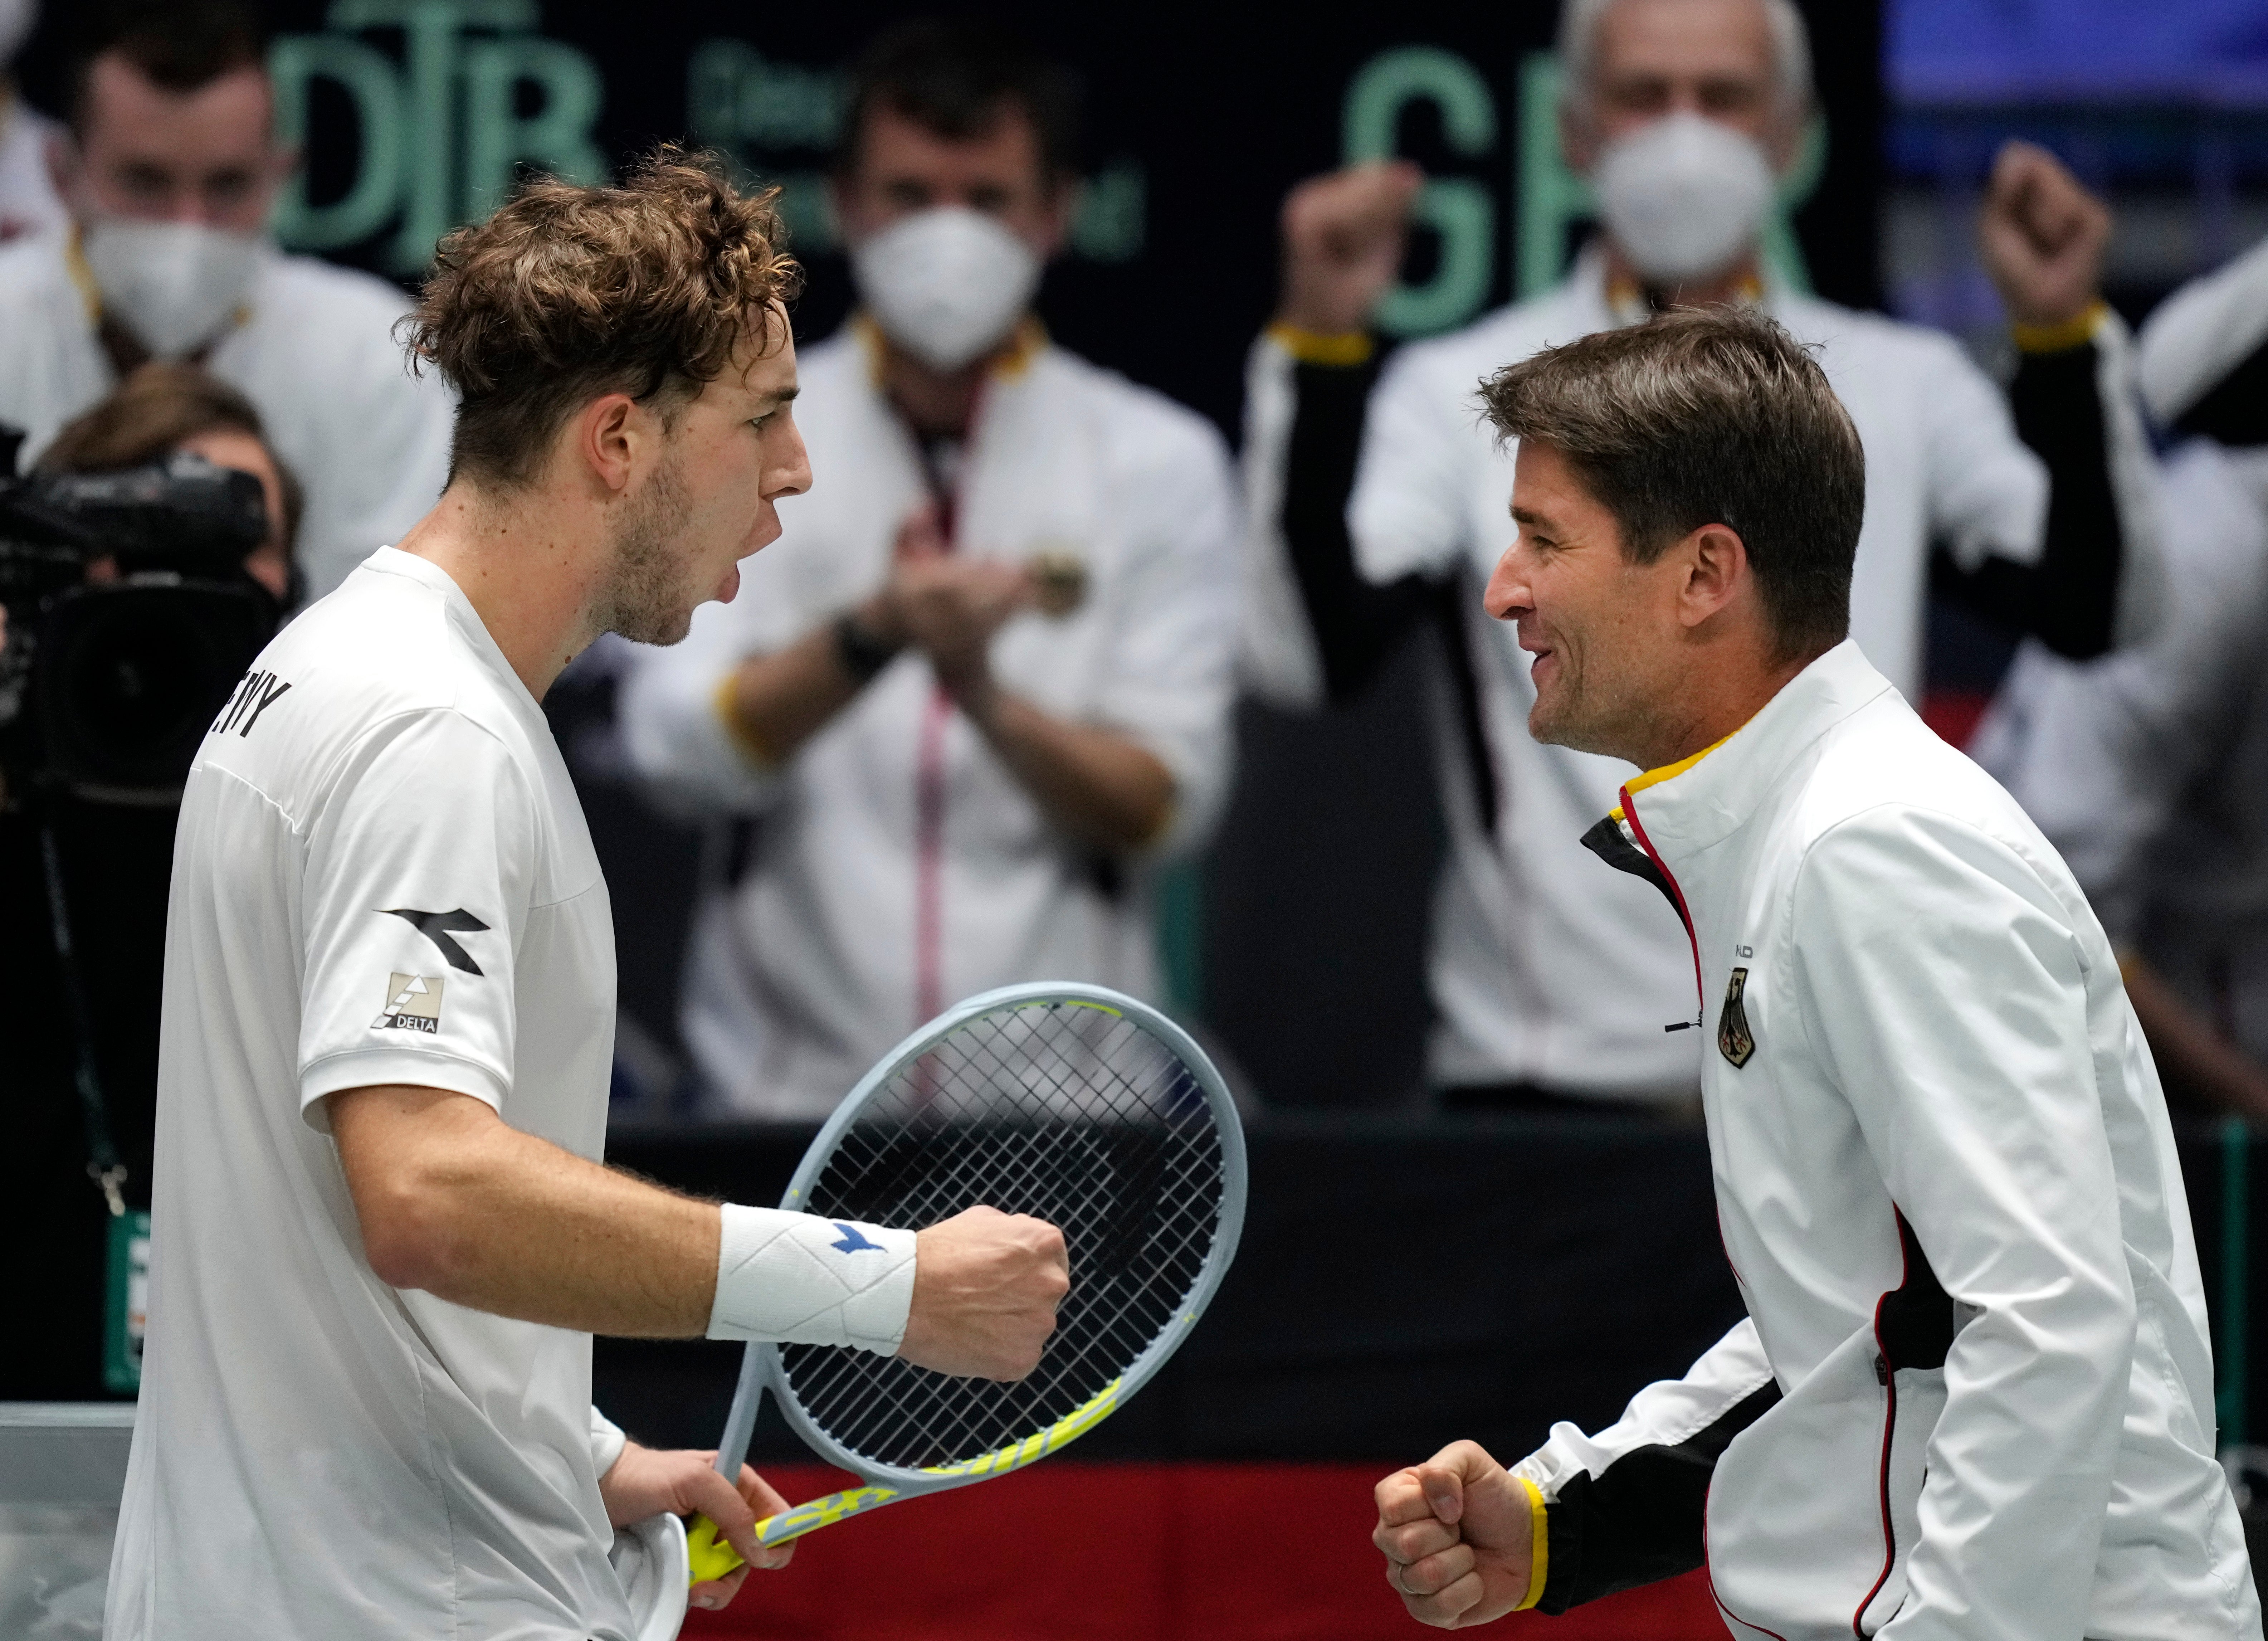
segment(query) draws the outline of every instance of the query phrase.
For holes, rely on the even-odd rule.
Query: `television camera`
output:
[[[21,432],[0,428],[0,612],[5,612],[4,645],[0,645],[0,776],[11,805],[46,791],[108,803],[167,805],[177,801],[195,751],[233,688],[279,624],[276,601],[242,570],[242,560],[269,534],[261,481],[184,453],[130,470],[90,475],[16,474]]]

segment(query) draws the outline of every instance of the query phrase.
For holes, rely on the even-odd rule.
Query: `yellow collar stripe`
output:
[[[1678,762],[1644,773],[1626,782],[1624,788],[1625,792],[1635,792],[1675,777],[1689,770],[1730,740],[1730,735]]]

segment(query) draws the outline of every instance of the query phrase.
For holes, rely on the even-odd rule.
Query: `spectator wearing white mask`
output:
[[[1410,626],[1438,621],[1447,659],[1433,717],[1450,846],[1434,903],[1427,968],[1435,1014],[1428,1075],[1452,1107],[1682,1107],[1696,1085],[1701,1033],[1691,1031],[1693,960],[1683,931],[1645,884],[1600,887],[1578,842],[1630,771],[1615,759],[1538,744],[1528,734],[1529,664],[1509,628],[1484,619],[1477,592],[1513,528],[1503,510],[1513,459],[1475,415],[1476,384],[1543,348],[1689,305],[1756,304],[1813,348],[1865,443],[1867,497],[1852,594],[1852,634],[1874,665],[1918,701],[1925,599],[1933,564],[1978,604],[2072,654],[2095,654],[2148,618],[2154,583],[2148,446],[2125,393],[2125,339],[2096,290],[2109,217],[2044,151],[2014,144],[1999,158],[1982,224],[1985,257],[2008,305],[2021,355],[2010,402],[1948,336],[1829,304],[1786,287],[1763,263],[1759,236],[1813,108],[1807,34],[1791,0],[1569,0],[1561,20],[1563,149],[1599,197],[1602,229],[1559,288],[1379,362],[1366,325],[1398,269],[1417,173],[1406,165],[1367,166],[1305,183],[1286,201],[1285,301],[1251,359],[1245,459],[1252,543],[1247,666],[1259,692],[1295,708],[1355,695]]]
[[[243,393],[260,409],[279,453],[306,485],[300,558],[311,597],[327,592],[362,558],[411,526],[430,506],[445,482],[453,400],[443,386],[410,376],[390,330],[407,305],[400,291],[377,278],[277,251],[262,231],[276,191],[296,160],[272,143],[272,96],[258,19],[237,0],[142,0],[96,11],[87,20],[75,77],[70,132],[55,146],[55,183],[71,212],[70,232],[37,236],[0,249],[0,420],[27,431],[26,457],[34,460],[65,423],[108,395],[133,368],[151,358],[193,361]]]
[[[0,0],[0,243],[58,228],[68,221],[68,213],[55,188],[48,166],[49,147],[63,135],[55,123],[26,104],[12,74],[5,71],[33,30],[40,12],[35,0]]]
[[[990,27],[914,24],[879,39],[856,71],[834,193],[863,307],[841,334],[804,352],[796,415],[821,482],[784,516],[783,539],[744,565],[738,599],[702,610],[686,643],[637,659],[619,696],[631,762],[652,782],[717,817],[747,821],[699,909],[687,980],[683,1033],[719,1107],[739,1114],[808,1118],[826,1113],[883,1050],[950,1001],[1014,980],[1062,977],[1153,991],[1152,867],[1202,841],[1221,804],[1228,764],[1239,525],[1225,441],[1198,416],[1052,344],[1029,311],[1046,260],[1064,244],[1073,200],[1072,88],[1064,74]]]

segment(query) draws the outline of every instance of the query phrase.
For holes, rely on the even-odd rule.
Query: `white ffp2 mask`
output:
[[[1771,203],[1776,181],[1766,154],[1753,139],[1718,121],[1682,111],[1653,122],[1605,146],[1595,169],[1594,186],[1607,232],[1640,276],[1649,281],[1675,285],[1723,272],[1751,246]]]
[[[994,217],[963,207],[947,205],[912,214],[871,237],[852,252],[852,270],[861,296],[876,323],[892,341],[935,370],[957,371],[998,345],[1007,336],[1038,287],[1042,260],[1033,249]]]
[[[259,235],[228,232],[201,224],[101,217],[85,225],[81,250],[104,304],[157,358],[179,358],[219,335],[250,293],[261,250]]]

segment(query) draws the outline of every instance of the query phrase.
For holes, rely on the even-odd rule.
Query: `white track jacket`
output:
[[[1484,828],[1476,772],[1445,680],[1432,716],[1448,844],[1435,893],[1427,968],[1437,1020],[1427,1056],[1432,1080],[1444,1085],[1521,1081],[1607,1101],[1684,1093],[1696,1075],[1691,1041],[1657,1031],[1682,993],[1687,960],[1658,927],[1646,889],[1592,881],[1575,840],[1612,803],[1626,762],[1535,742],[1525,727],[1535,694],[1511,628],[1484,618],[1477,594],[1509,541],[1513,448],[1498,446],[1476,407],[1479,381],[1506,364],[1622,322],[1607,294],[1603,257],[1594,248],[1560,287],[1453,334],[1403,347],[1388,364],[1372,396],[1347,519],[1360,572],[1381,584],[1412,571],[1461,574],[1478,736],[1498,798],[1493,829]],[[1866,507],[1852,591],[1852,633],[1870,660],[1918,703],[1930,541],[1944,539],[1964,570],[1992,555],[2026,564],[2039,557],[2050,491],[2045,467],[2018,437],[2005,397],[1948,336],[1772,286],[1764,306],[1816,354],[1865,444]],[[1292,412],[1292,360],[1263,338],[1248,376],[1248,683],[1277,704],[1311,708],[1322,698],[1322,670],[1278,521]],[[2120,589],[2122,621],[2146,626],[2156,563],[2148,510],[2149,445],[2124,389],[2128,358],[2122,331],[2110,322],[2098,337],[2103,401],[2111,406],[2113,475],[2128,551]]]
[[[1551,1610],[1705,1562],[1729,1628],[1744,1641],[1889,1636],[1898,1641],[2258,1637],[2262,1625],[2234,1497],[2214,1458],[2207,1321],[2182,1181],[2159,1084],[2105,937],[2064,863],[2004,791],[1924,725],[1848,641],[1810,665],[1741,731],[1698,757],[1627,782],[1621,808],[1585,841],[1609,862],[1657,883],[1685,921],[1702,997],[1703,1088],[1723,1238],[1750,1314],[1681,1380],[1644,1389],[1616,1425],[1590,1437],[1565,1424],[1517,1468],[1543,1518],[1548,1552],[1538,1604]]]
[[[1229,766],[1240,518],[1226,444],[1207,421],[1167,399],[1038,339],[993,378],[959,465],[956,550],[1018,561],[1050,552],[1075,556],[1087,571],[1084,600],[1067,616],[1022,612],[994,637],[990,661],[1002,685],[1054,715],[1114,726],[1159,756],[1176,782],[1173,824],[1142,860],[1102,863],[1060,834],[976,729],[940,695],[925,658],[903,651],[789,762],[768,768],[751,760],[719,717],[719,688],[745,657],[781,648],[867,597],[885,578],[899,526],[929,492],[920,452],[877,385],[865,327],[856,325],[803,354],[796,414],[812,457],[813,490],[782,507],[784,536],[745,564],[734,602],[703,606],[683,644],[641,652],[621,695],[621,726],[633,765],[659,788],[705,813],[751,817],[755,833],[736,882],[713,881],[701,908],[688,961],[682,1028],[705,1077],[729,1110],[781,1118],[823,1117],[878,1057],[942,1004],[1004,983],[1038,978],[1084,979],[1145,996],[1155,990],[1149,880],[1152,861],[1201,844],[1224,800]]]

